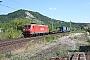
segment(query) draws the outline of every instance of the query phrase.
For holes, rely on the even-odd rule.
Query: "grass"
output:
[[[70,38],[78,40],[88,40],[87,34],[85,33],[83,34],[82,34],[78,36],[70,37]]]
[[[0,53],[0,60],[5,57],[5,55]]]
[[[80,33],[84,31],[82,30],[73,30],[75,31],[71,31],[71,33]]]
[[[51,42],[54,38],[55,37],[49,35],[45,37],[45,39],[47,42]]]
[[[37,43],[35,42],[37,41],[33,40],[29,42],[26,47],[24,52],[28,52],[29,47],[35,45]]]
[[[40,42],[37,43],[37,42],[33,40],[34,41],[29,42],[26,48],[27,51],[30,51],[28,49],[29,47],[34,45],[37,44],[41,44],[49,42],[53,42],[57,41],[58,38],[65,36],[68,36],[64,34],[63,34],[59,36],[53,36],[47,35],[45,39],[44,37]],[[48,55],[47,55],[42,59],[46,60],[51,60],[49,59],[53,56],[70,56],[74,53],[72,52],[66,51],[70,48],[67,48],[66,44],[65,46],[63,46],[64,47],[59,50],[57,49],[58,50],[53,53]],[[74,39],[85,40],[86,38],[88,41],[89,43],[90,39],[87,39],[87,38],[87,34],[83,34],[79,37],[75,36]],[[80,44],[76,44],[76,49],[78,52]],[[34,57],[36,58],[33,58],[33,60],[40,60],[42,58],[38,57]],[[36,54],[37,54],[41,53],[37,51]],[[62,46],[61,44],[59,45]],[[22,60],[24,60],[23,58]],[[27,59],[26,58],[26,60],[27,60]]]
[[[30,52],[29,48],[31,47],[35,47],[38,43],[38,45],[41,44],[45,44],[49,42],[56,42],[58,39],[59,38],[67,35],[65,34],[61,34],[63,35],[53,36],[47,35],[46,37],[41,40],[37,42],[34,40],[30,41],[27,45],[24,52],[22,53],[29,53]],[[11,56],[13,55],[8,54],[7,53],[5,57],[9,58],[13,57],[13,59],[14,60],[21,60],[19,59],[23,60],[27,60],[27,56],[26,58],[22,58],[18,56],[16,57],[14,57],[16,55]],[[48,55],[44,57],[45,59],[46,60],[50,59],[51,56],[56,56],[60,54],[61,55],[65,55],[67,53],[63,54],[63,52],[59,52],[61,53],[57,52],[53,53],[55,54]],[[34,52],[34,53],[39,54],[41,50],[39,51]],[[63,51],[65,51],[64,49]],[[60,45],[61,45],[61,44],[60,43]],[[32,51],[32,53],[33,53],[33,52]],[[35,59],[36,59],[36,58],[35,57]],[[38,57],[38,59],[39,59],[39,58]]]
[[[43,57],[42,56],[39,56],[39,57],[34,57],[32,60],[38,59],[37,60],[50,60],[51,57],[55,57],[55,56],[69,56],[68,51],[66,51],[67,47],[66,45],[62,45],[60,44],[59,46],[58,45],[54,47],[54,48],[52,47],[53,49],[52,50],[54,51],[50,53],[50,52]],[[56,47],[64,46],[60,48],[55,49]],[[46,53],[44,51],[42,52],[43,54]],[[53,49],[54,49],[54,50]]]
[[[59,38],[67,35],[63,34],[59,36],[54,36],[48,35],[44,38],[41,40],[40,39],[37,43],[35,40],[30,41],[27,45],[25,49],[25,52],[29,52],[28,51],[31,46],[34,47],[36,46],[34,45],[38,45],[41,44],[46,45],[47,42],[56,42],[58,39]]]
[[[90,38],[88,36],[87,40],[90,44]]]
[[[12,54],[8,53],[2,54],[0,52],[0,60],[4,60],[2,59],[6,60],[12,57]]]
[[[0,40],[9,39],[8,37],[8,33],[6,32],[0,32]]]
[[[45,37],[46,42],[55,42],[59,39],[58,38],[64,37],[62,36],[67,36],[69,34],[62,34],[58,36],[54,36],[48,35]]]
[[[14,33],[4,32],[0,32],[0,40],[10,39],[15,38],[21,37],[22,36],[22,32],[19,30],[17,31],[12,32]]]
[[[62,36],[65,36],[65,34],[63,34],[62,36],[60,35],[60,36],[50,36],[50,35],[47,35],[47,36],[41,40],[37,42],[34,40],[31,41],[27,44],[25,51],[24,51],[25,53],[29,53],[30,52],[29,49],[32,45],[33,47],[36,46],[37,43],[39,45],[39,44],[45,44],[49,42],[56,42],[58,40],[58,38],[62,37]],[[51,56],[56,56],[57,54],[59,55],[58,52],[57,53],[55,52],[54,55],[53,54],[44,57],[45,60],[47,60],[50,59]],[[36,51],[36,54],[39,54],[40,53],[40,51]],[[33,59],[36,59],[39,60],[40,58],[33,58]],[[60,45],[61,46],[61,44]],[[42,50],[41,51],[42,51]],[[60,53],[61,54],[61,53]]]

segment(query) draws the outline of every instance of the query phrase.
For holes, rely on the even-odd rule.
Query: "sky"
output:
[[[0,2],[0,15],[5,14],[6,14],[16,11],[20,9],[23,9],[31,11],[38,12],[45,16],[50,17],[50,18],[64,21],[69,22],[71,19],[72,22],[81,23],[90,23],[90,0],[2,0],[2,2]]]

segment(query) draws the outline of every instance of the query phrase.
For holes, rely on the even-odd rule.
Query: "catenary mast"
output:
[[[70,22],[70,31],[72,28],[71,23],[71,19]]]

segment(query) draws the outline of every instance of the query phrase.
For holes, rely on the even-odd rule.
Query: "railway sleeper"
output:
[[[83,52],[75,52],[72,58],[72,60],[86,60],[85,53]]]

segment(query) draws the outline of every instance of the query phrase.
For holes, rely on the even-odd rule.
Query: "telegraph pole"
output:
[[[1,0],[0,0],[1,3],[3,1]]]
[[[72,28],[71,23],[71,19],[70,22],[70,31]]]
[[[53,30],[53,19],[52,21],[52,32]]]

